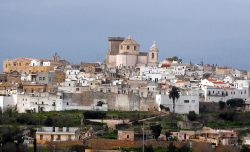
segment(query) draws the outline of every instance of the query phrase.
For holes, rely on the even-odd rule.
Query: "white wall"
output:
[[[13,94],[9,96],[0,96],[0,105],[1,109],[6,110],[8,108],[15,107],[17,103],[17,95],[15,94]]]
[[[188,111],[195,111],[196,114],[199,114],[199,97],[198,95],[194,95],[186,96],[181,95],[179,99],[176,101],[175,108],[175,112],[181,114],[186,114],[190,112]],[[173,103],[171,99],[169,99],[168,95],[163,95],[160,94],[156,95],[156,103],[159,107],[159,112],[160,110],[160,105],[164,105],[165,107],[169,107],[169,108],[172,113],[173,109]],[[188,101],[188,103],[185,103],[185,101]]]

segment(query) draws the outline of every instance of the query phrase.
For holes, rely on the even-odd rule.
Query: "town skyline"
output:
[[[2,61],[8,58],[27,57],[42,57],[47,58],[56,51],[64,58],[74,63],[78,63],[82,61],[91,62],[98,61],[102,62],[107,51],[107,47],[106,41],[109,36],[121,36],[126,37],[131,34],[141,45],[141,51],[147,51],[154,40],[157,42],[160,52],[160,61],[167,57],[177,56],[183,59],[187,64],[191,61],[194,63],[200,63],[202,59],[204,63],[215,64],[249,70],[250,66],[247,62],[250,56],[248,52],[250,48],[249,41],[249,28],[250,23],[248,14],[250,5],[248,1],[234,2],[236,1],[212,1],[198,2],[194,0],[187,2],[178,2],[164,1],[156,2],[150,1],[146,2],[142,1],[133,2],[133,7],[131,7],[129,1],[118,3],[114,1],[109,1],[113,3],[90,1],[83,2],[79,1],[71,2],[66,0],[53,2],[49,1],[36,2],[25,0],[33,5],[27,6],[18,1],[12,2],[1,2],[0,11],[1,11],[0,18],[2,22],[0,26],[0,50],[1,54],[0,59]]]

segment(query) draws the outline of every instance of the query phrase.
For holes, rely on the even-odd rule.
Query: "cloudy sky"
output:
[[[205,63],[212,63],[222,65],[227,65],[243,69],[250,69],[250,0],[122,0],[124,1],[116,0],[0,0],[0,62],[7,58],[26,57],[43,58],[50,57],[54,52],[58,52],[62,57],[74,63],[78,63],[81,61],[103,61],[107,50],[107,36],[122,36],[126,37],[130,34],[141,46],[141,51],[147,51],[154,40],[157,42],[160,52],[161,59],[167,57],[176,55],[182,58],[187,62],[199,63],[203,59]]]

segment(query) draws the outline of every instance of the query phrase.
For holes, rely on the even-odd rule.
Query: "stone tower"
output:
[[[152,47],[151,45],[150,50],[148,54],[148,66],[158,66],[158,55],[159,51],[156,45],[156,43],[154,40]]]
[[[53,61],[55,62],[59,62],[60,61],[60,57],[57,52],[53,55]]]

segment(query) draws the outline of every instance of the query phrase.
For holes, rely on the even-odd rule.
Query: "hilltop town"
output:
[[[3,70],[0,76],[0,108],[2,117],[0,118],[1,128],[1,150],[10,151],[20,150],[27,151],[115,151],[167,151],[171,152],[180,151],[198,151],[250,151],[250,71],[212,64],[198,63],[183,63],[182,59],[176,56],[166,58],[160,62],[159,58],[161,51],[156,42],[152,41],[151,47],[144,51],[140,51],[140,45],[129,35],[127,38],[121,37],[109,37],[107,44],[108,50],[103,62],[82,62],[78,64],[72,64],[66,59],[62,59],[58,53],[53,54],[50,59],[23,57],[3,60]]]

